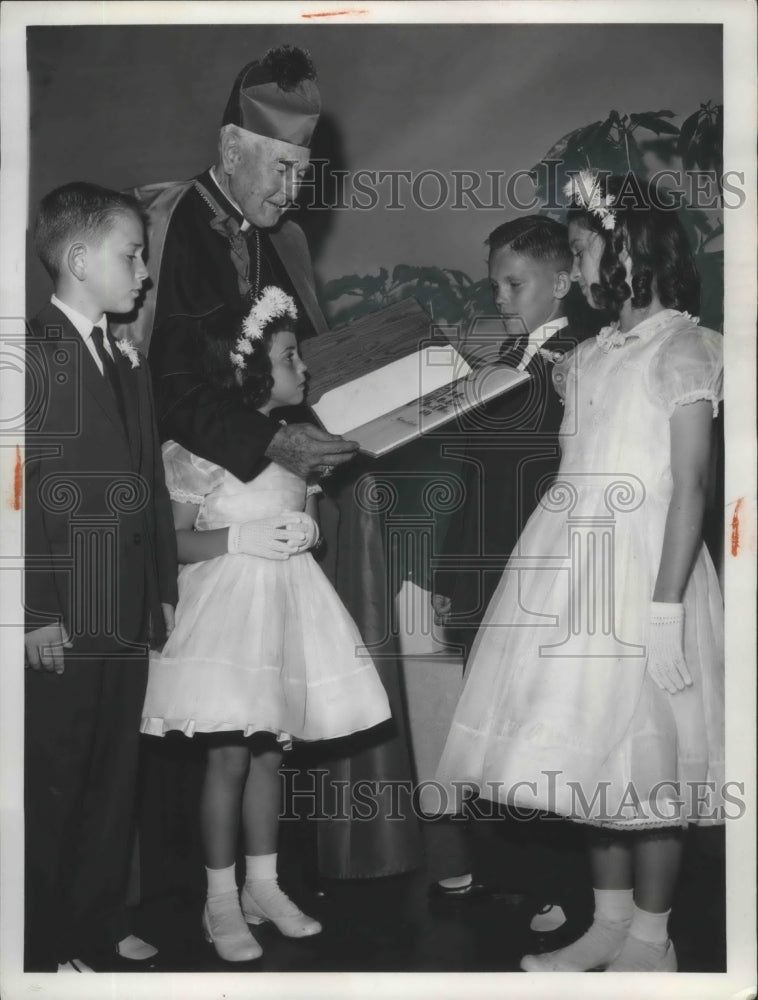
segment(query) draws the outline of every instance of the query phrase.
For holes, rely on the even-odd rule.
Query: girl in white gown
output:
[[[282,748],[292,739],[321,740],[344,736],[379,724],[392,716],[386,693],[352,619],[310,552],[319,540],[315,506],[319,489],[273,462],[248,484],[169,440],[163,447],[163,459],[176,522],[180,570],[176,625],[161,654],[152,658],[142,720],[142,732],[158,736],[175,729],[188,736],[211,733],[201,803],[201,823],[209,891],[202,922],[207,938],[226,961],[249,961],[262,953],[246,924],[271,920],[284,935],[298,937],[319,933],[321,924],[302,913],[278,886],[276,865]],[[212,378],[262,412],[303,402],[306,370],[293,331],[296,312],[293,300],[278,288],[266,288],[244,322],[239,338],[216,337],[208,361]],[[247,875],[240,902],[234,871],[240,818],[244,835]]]
[[[594,923],[578,941],[558,951],[522,958],[526,971],[631,971],[676,970],[676,957],[666,926],[682,851],[682,828],[689,822],[723,822],[723,607],[717,576],[700,534],[711,464],[711,423],[718,410],[722,386],[722,338],[682,310],[697,310],[698,278],[683,229],[674,212],[655,209],[638,195],[632,203],[619,198],[621,180],[583,172],[573,183],[568,235],[575,260],[572,273],[591,305],[615,312],[619,320],[554,366],[554,386],[565,399],[559,475],[526,526],[486,614],[471,654],[470,670],[436,775],[454,812],[467,784],[485,798],[559,814],[588,825],[595,904]]]

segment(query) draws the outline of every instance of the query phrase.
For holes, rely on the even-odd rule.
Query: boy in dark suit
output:
[[[450,519],[443,551],[445,569],[436,574],[433,601],[436,613],[444,618],[469,651],[481,619],[523,528],[559,466],[558,432],[563,416],[562,403],[552,385],[552,365],[581,339],[569,326],[564,304],[570,289],[571,256],[565,226],[545,216],[529,216],[512,220],[495,229],[489,236],[489,275],[495,305],[503,321],[506,336],[498,360],[531,375],[529,382],[482,409],[472,411],[459,421],[467,439],[464,461],[465,500]]]
[[[530,374],[530,380],[508,395],[462,417],[458,427],[465,436],[464,468],[464,501],[451,517],[441,555],[444,568],[436,572],[432,602],[436,615],[468,655],[480,622],[525,524],[559,468],[558,432],[563,418],[563,405],[552,384],[552,365],[584,337],[570,328],[564,304],[570,292],[571,253],[565,226],[545,216],[536,215],[514,219],[496,228],[489,236],[489,274],[494,303],[502,319],[506,334],[497,360]],[[532,825],[509,822],[512,868],[509,888],[525,889],[541,902],[556,889],[540,876],[545,865],[534,866],[515,848],[518,841],[550,840],[555,823]],[[443,880],[436,890],[455,898],[478,886],[468,874]],[[546,905],[531,923],[534,930],[552,930],[564,920],[557,909]],[[455,854],[462,866],[467,854],[463,845]],[[463,836],[460,821],[453,832],[459,842]],[[477,822],[472,829],[479,839],[484,832]],[[542,862],[551,845],[543,842]],[[488,837],[479,846],[485,849]]]
[[[81,181],[50,192],[41,202],[35,230],[36,250],[54,282],[55,294],[31,323],[27,344],[27,429],[25,483],[26,624],[25,769],[26,890],[25,899],[25,968],[34,971],[84,971],[142,967],[151,962],[156,950],[128,932],[124,903],[132,834],[140,716],[146,684],[148,644],[160,645],[172,627],[176,597],[176,543],[169,498],[166,491],[147,363],[130,342],[113,340],[105,316],[132,311],[147,273],[143,260],[144,226],[134,199]]]

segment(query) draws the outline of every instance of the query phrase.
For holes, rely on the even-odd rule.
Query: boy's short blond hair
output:
[[[34,243],[37,254],[53,281],[57,281],[60,272],[62,257],[66,247],[78,238],[94,240],[100,239],[109,231],[117,217],[127,214],[135,215],[144,227],[145,219],[139,202],[131,195],[108,189],[92,183],[76,181],[57,188],[50,192],[41,200],[34,228]]]

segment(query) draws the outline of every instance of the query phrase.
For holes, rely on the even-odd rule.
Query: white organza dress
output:
[[[213,559],[180,567],[176,626],[161,654],[152,656],[140,731],[159,736],[176,729],[190,736],[197,732],[241,731],[246,735],[265,730],[281,739],[322,740],[343,736],[375,726],[392,716],[386,692],[353,620],[310,552],[279,561],[241,554],[226,554]],[[279,513],[304,510],[306,488],[304,480],[273,463],[247,485],[223,469],[170,441],[162,447],[167,484],[173,500],[200,504],[194,528],[200,532]]]
[[[476,786],[484,797],[614,828],[638,828],[722,820],[724,770],[723,605],[717,577],[705,545],[700,548],[685,593],[685,656],[694,684],[673,696],[660,689],[647,674],[645,650],[651,601],[659,569],[666,517],[672,493],[669,420],[677,404],[710,399],[716,415],[722,387],[722,337],[675,310],[664,310],[624,335],[608,329],[580,346],[554,369],[554,384],[566,401],[561,433],[562,461],[558,477],[528,522],[490,604],[472,650],[470,668],[437,773],[441,786],[421,806],[431,812],[455,810],[465,782]]]

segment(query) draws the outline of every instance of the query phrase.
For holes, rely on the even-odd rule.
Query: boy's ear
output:
[[[555,272],[553,286],[554,284],[554,297],[557,299],[563,299],[568,293],[571,287],[571,281],[569,272],[563,270]]]
[[[87,245],[81,242],[78,242],[71,245],[66,253],[65,262],[70,273],[79,281],[84,281],[86,273]]]

